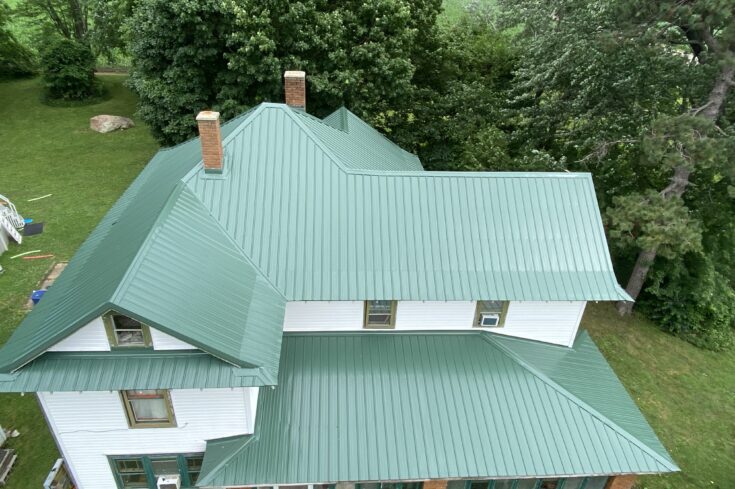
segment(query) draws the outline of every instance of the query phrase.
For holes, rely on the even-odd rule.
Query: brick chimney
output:
[[[204,167],[206,173],[222,173],[223,165],[223,153],[219,119],[220,115],[218,112],[210,111],[202,111],[196,116],[200,138]]]
[[[305,110],[306,97],[305,88],[305,72],[301,71],[286,71],[284,75],[285,99],[286,104],[294,108]]]

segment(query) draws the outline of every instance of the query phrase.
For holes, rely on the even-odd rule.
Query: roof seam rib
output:
[[[627,440],[651,456],[657,461],[668,468],[678,471],[678,467],[669,460],[663,457],[654,450],[631,434],[625,429],[576,396],[528,362],[509,348],[494,339],[494,333],[482,331],[482,337],[505,354],[510,357],[521,366],[565,397],[579,406],[593,416],[616,431]]]

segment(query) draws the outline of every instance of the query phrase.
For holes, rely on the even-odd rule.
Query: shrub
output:
[[[698,346],[712,350],[723,350],[731,347],[735,339],[733,329],[735,322],[735,292],[730,286],[727,278],[723,276],[708,255],[697,253],[689,253],[682,259],[661,261],[657,263],[653,274],[653,282],[644,295],[641,304],[647,313],[660,324],[663,329],[680,337]]]
[[[46,95],[49,99],[72,101],[84,100],[99,94],[99,87],[94,76],[95,58],[89,46],[73,40],[62,39],[56,41],[41,54],[41,65]]]

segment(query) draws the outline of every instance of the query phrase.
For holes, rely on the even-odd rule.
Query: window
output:
[[[585,482],[581,489],[602,489],[605,487],[609,477],[589,477],[585,479]]]
[[[394,328],[395,320],[396,301],[380,300],[374,301],[366,301],[365,306],[365,316],[364,327],[370,329],[390,329]]]
[[[168,391],[164,390],[127,390],[121,392],[122,397],[128,418],[130,428],[163,427],[172,427],[176,425],[172,407]]]
[[[191,484],[194,485],[197,481],[199,477],[201,470],[203,458],[202,456],[194,456],[186,458],[188,476]]]
[[[508,301],[477,301],[477,305],[475,318],[473,326],[478,327],[503,327],[505,318]]]
[[[542,479],[537,486],[538,489],[560,489],[561,485],[561,479]]]
[[[143,459],[117,459],[114,465],[117,475],[119,485],[121,489],[143,488],[148,488],[148,478],[143,463]]]
[[[110,464],[119,489],[155,488],[159,475],[180,475],[182,487],[192,487],[197,481],[203,458],[203,454],[171,454],[173,455],[149,456],[136,456],[110,457]]]
[[[152,346],[149,328],[145,325],[134,319],[123,315],[111,313],[103,317],[111,347],[136,347],[143,348]]]

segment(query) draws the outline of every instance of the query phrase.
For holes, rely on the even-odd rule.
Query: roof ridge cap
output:
[[[609,426],[626,439],[660,463],[674,470],[680,470],[676,464],[664,457],[599,411],[573,394],[567,389],[558,383],[503,344],[497,341],[494,336],[498,333],[483,331],[482,334],[483,339],[492,345],[532,374],[565,397],[576,404],[603,423]]]

